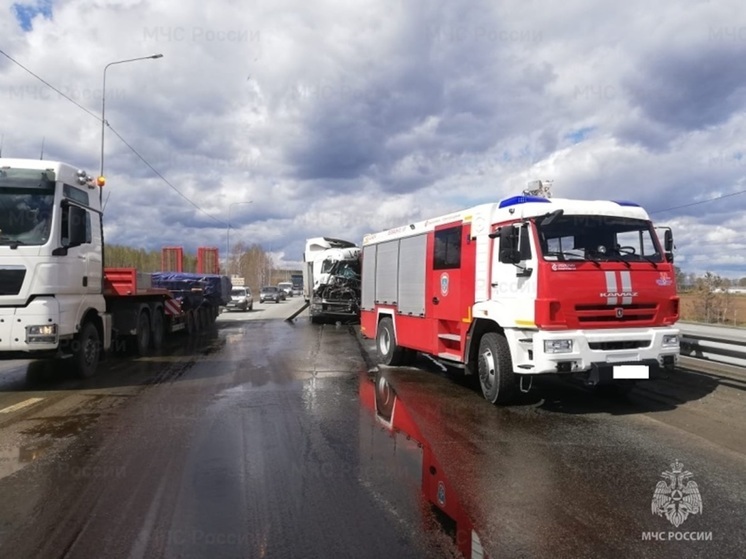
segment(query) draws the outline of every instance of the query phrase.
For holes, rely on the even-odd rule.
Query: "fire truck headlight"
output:
[[[666,347],[675,347],[679,345],[679,335],[664,335],[662,341],[662,345]]]
[[[573,348],[573,341],[570,339],[561,339],[557,340],[548,340],[544,341],[544,352],[548,354],[568,353],[572,352]]]
[[[58,329],[56,324],[46,324],[44,325],[31,325],[26,327],[26,343],[28,344],[41,343],[43,344],[58,343]]]

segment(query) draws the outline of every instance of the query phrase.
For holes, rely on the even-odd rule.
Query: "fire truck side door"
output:
[[[491,284],[491,299],[499,304],[496,318],[502,326],[509,327],[533,323],[536,292],[536,252],[532,246],[529,223],[502,226],[499,235],[494,237],[492,251]]]
[[[458,225],[451,224],[437,227],[434,232],[434,244],[433,249],[430,288],[430,295],[426,303],[428,310],[427,314],[436,319],[460,322],[461,316],[461,264],[462,260],[463,228],[460,221]]]

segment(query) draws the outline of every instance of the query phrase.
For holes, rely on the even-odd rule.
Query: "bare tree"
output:
[[[694,308],[695,320],[702,321],[707,323],[720,322],[725,322],[730,300],[730,295],[725,288],[725,282],[720,276],[707,271],[704,276],[697,278],[694,290]]]

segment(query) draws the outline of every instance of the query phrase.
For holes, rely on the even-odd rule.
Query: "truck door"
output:
[[[499,303],[497,321],[506,327],[516,326],[521,327],[532,327],[534,322],[536,291],[536,251],[532,248],[530,223],[501,226],[499,235],[493,238],[490,299]]]
[[[432,267],[430,271],[430,293],[427,301],[428,315],[434,319],[435,354],[440,356],[460,359],[461,320],[464,314],[463,303],[461,299],[463,232],[463,227],[460,221],[457,225],[451,224],[436,227],[434,231],[432,251]]]
[[[76,242],[68,250],[68,261],[72,263],[72,269],[76,272],[72,274],[70,287],[80,294],[94,293],[101,293],[102,273],[102,267],[100,243],[100,215],[79,206],[70,205],[63,214],[62,227],[62,246],[68,246],[73,229],[78,229]]]

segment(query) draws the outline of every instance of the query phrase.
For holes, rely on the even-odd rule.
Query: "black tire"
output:
[[[95,325],[91,322],[85,322],[72,345],[73,349],[72,365],[75,375],[81,378],[89,378],[95,375],[101,356],[101,342],[99,332]]]
[[[151,341],[150,339],[151,348],[156,351],[161,349],[163,345],[165,333],[165,321],[163,312],[158,308],[153,316],[151,327]]]
[[[517,392],[517,380],[512,368],[512,363],[508,343],[504,336],[494,332],[488,332],[482,336],[479,347],[478,364],[479,378],[483,396],[494,405],[510,403],[515,397]]]
[[[248,310],[249,312],[253,311],[253,302],[249,305]]]
[[[138,355],[142,356],[147,355],[150,349],[151,337],[151,329],[150,318],[147,312],[143,310],[140,313],[138,317],[135,338],[135,349]]]
[[[379,322],[376,337],[376,345],[379,362],[384,365],[395,366],[403,365],[405,363],[406,349],[397,345],[392,319],[388,317],[385,317]]]

